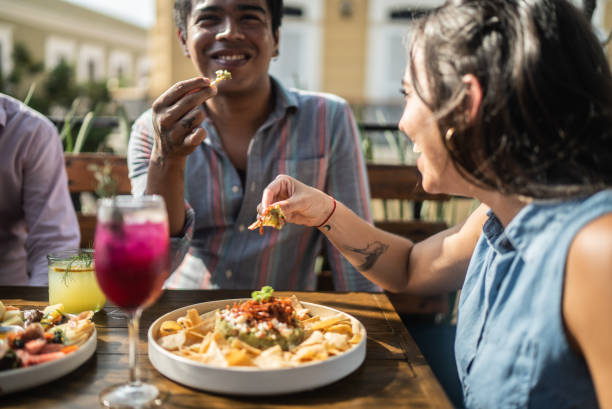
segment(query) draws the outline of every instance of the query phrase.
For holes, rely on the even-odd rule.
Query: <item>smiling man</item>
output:
[[[128,157],[134,194],[161,194],[166,201],[177,264],[189,249],[189,254],[167,282],[168,288],[258,288],[268,284],[277,289],[307,290],[316,288],[315,259],[323,247],[330,263],[336,290],[379,290],[362,276],[323,238],[320,230],[292,225],[280,230],[266,229],[263,236],[246,228],[257,216],[256,208],[264,188],[278,174],[287,173],[306,183],[316,186],[345,203],[355,212],[370,220],[369,195],[364,162],[360,149],[358,132],[350,109],[345,101],[333,95],[286,89],[267,73],[271,59],[279,54],[279,29],[282,13],[282,0],[176,0],[174,8],[178,37],[185,54],[202,76],[175,83],[154,102],[152,109],[144,113],[134,124]],[[230,70],[232,78],[210,86],[217,70]]]

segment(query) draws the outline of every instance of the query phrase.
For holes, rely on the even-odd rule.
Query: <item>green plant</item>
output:
[[[87,168],[92,171],[96,180],[99,181],[95,192],[99,197],[112,197],[116,195],[118,185],[112,176],[111,172],[112,170],[111,164],[106,160],[103,167],[93,164]]]
[[[16,43],[13,48],[12,57],[14,64],[12,72],[7,75],[5,80],[2,81],[2,92],[8,93],[18,98],[21,86],[24,82],[32,82],[32,78],[39,74],[43,71],[43,63],[34,60],[26,46],[21,43]]]
[[[74,68],[66,62],[62,60],[50,71],[47,74],[47,76],[43,84],[43,90],[45,94],[53,103],[62,107],[70,107],[75,99],[79,96],[78,87],[77,88],[74,72]]]

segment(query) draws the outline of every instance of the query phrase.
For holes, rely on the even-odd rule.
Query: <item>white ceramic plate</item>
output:
[[[95,353],[97,342],[97,332],[95,328],[88,340],[75,351],[60,359],[24,368],[11,369],[11,370],[0,371],[0,395],[20,391],[46,383],[61,377],[71,372],[77,368],[90,358]]]
[[[363,337],[357,345],[340,355],[291,368],[273,369],[265,369],[242,367],[219,367],[205,364],[175,355],[161,347],[157,341],[160,324],[167,320],[175,320],[185,315],[187,310],[194,308],[201,314],[247,299],[229,299],[191,305],[175,310],[160,317],[150,327],[148,333],[148,355],[153,366],[164,375],[174,381],[196,389],[224,394],[239,395],[274,395],[292,393],[317,388],[334,382],[348,375],[358,368],[365,359],[367,334],[364,326],[360,322]],[[314,314],[324,316],[337,314],[341,311],[316,304],[300,302]]]

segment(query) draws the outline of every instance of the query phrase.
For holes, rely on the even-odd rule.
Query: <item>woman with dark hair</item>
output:
[[[429,295],[461,289],[455,348],[458,371],[466,406],[484,408],[515,407],[612,407],[612,296],[612,76],[602,50],[583,15],[566,0],[453,0],[416,22],[411,37],[410,58],[402,84],[406,106],[398,127],[413,141],[425,190],[474,197],[483,203],[466,221],[417,244],[372,227],[333,198],[282,174],[265,189],[259,209],[278,203],[288,222],[318,227],[333,244],[369,279],[390,291]]]

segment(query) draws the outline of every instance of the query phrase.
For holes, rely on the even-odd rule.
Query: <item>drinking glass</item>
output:
[[[112,198],[100,199],[94,243],[96,258],[96,274],[99,285],[110,301],[127,313],[129,334],[129,355],[130,375],[128,383],[114,385],[101,392],[100,401],[105,407],[138,408],[160,406],[165,396],[154,385],[145,383],[140,380],[137,362],[137,345],[139,334],[139,319],[143,310],[157,299],[162,290],[162,286],[169,273],[169,230],[167,213],[164,201],[160,196],[119,196]]]
[[[54,252],[47,255],[49,282],[49,305],[63,304],[65,312],[75,314],[89,310],[97,312],[104,306],[106,299],[97,282],[95,274],[94,251],[90,249],[69,249]]]

